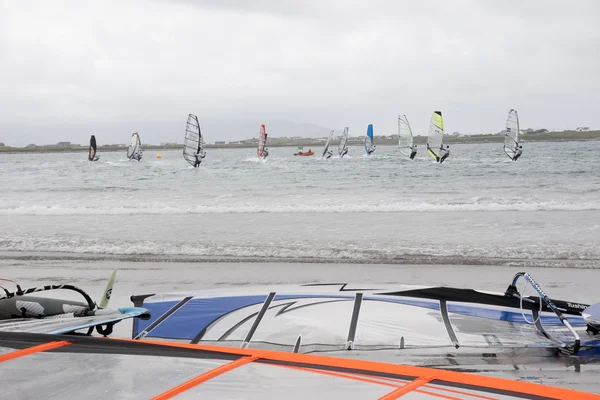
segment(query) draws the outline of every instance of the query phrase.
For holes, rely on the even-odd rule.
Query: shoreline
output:
[[[40,146],[36,148],[28,148],[8,147],[0,147],[0,154],[65,153],[83,153],[88,152],[88,148],[59,148]],[[598,138],[558,139],[554,138],[544,139],[523,139],[522,144],[546,142],[600,142],[600,134]],[[464,140],[460,139],[452,139],[445,141],[445,144],[453,145],[503,143],[504,140],[495,139],[483,140],[478,139],[472,140]],[[220,144],[216,145],[205,145],[204,149],[239,149],[256,148],[256,144]],[[286,144],[269,144],[268,148],[286,148],[297,149],[298,146],[321,148],[324,143],[307,143],[305,144],[292,145]],[[183,145],[177,146],[146,146],[143,151],[183,150]],[[127,148],[104,147],[100,146],[97,150],[99,152],[109,153],[113,152],[126,152]],[[397,140],[384,140],[377,142],[376,146],[397,146]],[[414,143],[422,146],[426,144],[426,141],[415,138]],[[362,146],[364,142],[349,142],[348,146]],[[335,147],[339,145],[339,141],[332,141],[330,146]]]
[[[600,131],[588,131],[584,132],[570,131],[528,134],[521,135],[521,143],[556,142],[600,142]],[[11,154],[43,153],[88,152],[89,146],[69,146],[62,147],[54,145],[41,145],[33,147],[22,147],[0,146],[0,153]],[[474,135],[458,136],[444,135],[444,142],[451,145],[462,144],[473,144],[504,143],[504,135]],[[284,147],[295,148],[302,146],[319,148],[324,145],[325,138],[305,138],[291,141],[286,138],[272,137],[267,145],[271,148],[280,148]],[[205,144],[205,149],[220,149],[253,148],[257,147],[257,142]],[[164,150],[183,150],[183,144],[170,144],[166,145],[145,145],[143,149],[149,151]],[[97,148],[97,152],[127,152],[127,145],[104,145]],[[376,146],[397,146],[399,139],[384,139],[375,137]],[[414,136],[414,143],[418,145],[425,145],[427,141],[427,136]],[[348,141],[348,146],[362,146],[364,142],[355,138]],[[331,142],[332,147],[338,146],[340,141],[336,139]]]

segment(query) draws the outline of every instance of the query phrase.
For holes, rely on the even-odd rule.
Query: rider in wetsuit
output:
[[[417,145],[415,144],[414,143],[411,151],[410,157],[411,161],[416,156],[417,152]]]
[[[441,163],[439,164],[443,163],[444,160],[448,157],[450,153],[449,149],[449,145],[447,145],[447,149],[444,150],[445,152],[443,156],[441,158],[439,162]]]

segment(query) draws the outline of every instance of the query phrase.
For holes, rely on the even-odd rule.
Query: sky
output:
[[[206,142],[236,140],[258,136],[259,125],[265,123],[270,136],[317,136],[349,126],[351,136],[362,135],[371,122],[377,135],[397,133],[397,114],[406,114],[415,134],[427,134],[432,111],[442,110],[446,132],[485,133],[502,131],[509,109],[518,109],[521,128],[572,129],[582,125],[600,129],[596,116],[600,86],[600,23],[600,1],[590,0],[454,0],[450,1],[372,0],[258,0],[34,1],[0,0],[0,141],[7,145],[52,144],[62,140],[85,144],[94,133],[99,144],[126,143],[136,130],[145,143],[182,142],[188,113],[197,114]]]

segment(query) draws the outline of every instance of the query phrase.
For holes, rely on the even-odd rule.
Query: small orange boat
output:
[[[314,155],[314,151],[313,153],[309,148],[309,150],[308,152],[304,152],[300,151],[296,153],[294,153],[294,156],[310,156]]]

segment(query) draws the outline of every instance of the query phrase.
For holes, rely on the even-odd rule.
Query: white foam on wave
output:
[[[0,236],[0,251],[66,253],[73,254],[107,256],[157,256],[177,259],[177,256],[194,257],[211,257],[217,259],[235,258],[239,259],[266,258],[323,262],[375,262],[408,263],[412,261],[425,262],[446,262],[459,263],[463,260],[489,260],[506,264],[530,261],[545,262],[575,266],[579,264],[589,267],[589,262],[597,260],[600,255],[593,247],[578,250],[577,254],[571,254],[553,246],[541,246],[533,253],[530,248],[514,248],[507,249],[500,246],[493,248],[463,247],[457,248],[444,246],[410,247],[398,245],[393,247],[363,248],[354,246],[346,248],[324,247],[308,244],[296,243],[292,246],[270,245],[257,246],[252,244],[244,245],[170,243],[162,241],[122,241],[99,239],[89,239],[57,237],[40,237],[28,235],[26,236]]]
[[[47,205],[39,205],[17,206],[0,208],[0,215],[173,215],[196,214],[251,213],[370,213],[393,212],[464,212],[487,211],[583,211],[600,210],[600,203],[596,202],[569,203],[553,202],[522,202],[518,203],[484,202],[455,203],[399,202],[386,203],[380,202],[339,204],[323,203],[304,204],[300,203],[257,203],[179,205],[136,202],[126,206],[92,204],[79,206]]]

